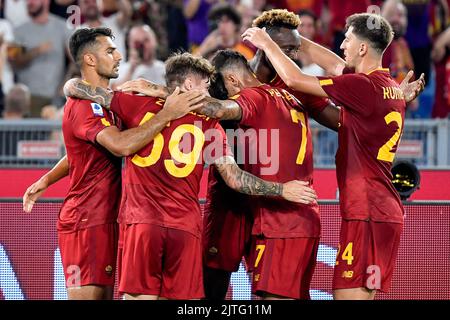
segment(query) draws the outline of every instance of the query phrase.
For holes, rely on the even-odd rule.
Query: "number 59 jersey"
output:
[[[119,222],[127,224],[147,223],[187,231],[198,237],[201,235],[201,213],[198,198],[200,183],[205,163],[211,163],[222,156],[231,154],[226,142],[226,135],[217,120],[193,113],[171,122],[155,137],[153,141],[135,154],[127,157],[123,176],[122,199],[119,216]],[[163,108],[165,100],[156,98],[139,96],[116,92],[111,103],[111,110],[119,116],[126,128],[136,127],[148,121]]]
[[[320,84],[329,97],[338,105],[342,107],[339,132],[338,137],[339,145],[336,157],[336,164],[337,178],[340,191],[340,205],[342,217],[346,219],[363,220],[369,220],[380,222],[402,223],[404,210],[399,196],[392,183],[391,167],[403,130],[406,106],[402,92],[398,85],[391,77],[388,69],[378,69],[366,74],[347,74],[331,78],[320,77]]]

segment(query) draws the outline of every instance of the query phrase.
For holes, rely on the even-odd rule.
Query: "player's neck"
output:
[[[267,65],[263,58],[264,57],[263,53],[264,52],[260,50],[259,49],[254,58],[249,61],[249,65],[251,69],[256,75],[259,80],[265,83],[269,83],[275,76],[275,71]]]
[[[92,86],[96,87],[100,87],[106,89],[109,87],[109,79],[106,78],[101,76],[94,72],[82,72],[82,79],[87,82]]]
[[[246,74],[244,78],[244,87],[257,87],[261,85],[262,84],[260,80],[255,77],[254,75],[249,73],[250,74]]]
[[[381,68],[382,68],[382,58],[381,56],[377,57],[372,57],[366,56],[361,62],[357,67],[356,65],[355,72],[358,73],[365,73],[365,74],[369,73],[374,70]]]

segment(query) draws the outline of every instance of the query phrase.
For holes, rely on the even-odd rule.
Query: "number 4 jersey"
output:
[[[225,133],[216,120],[200,115],[190,113],[185,116],[171,122],[156,136],[152,142],[135,154],[127,157],[123,177],[122,201],[119,216],[119,223],[131,224],[140,223],[147,223],[187,231],[200,238],[201,232],[201,213],[198,200],[199,188],[205,162],[212,163],[215,159],[231,154],[227,146]],[[163,108],[164,100],[156,98],[139,96],[116,92],[111,103],[111,110],[121,118],[124,126],[128,128],[136,127],[149,120]]]
[[[337,178],[340,191],[340,203],[342,218],[349,219],[399,223],[403,222],[403,207],[399,196],[392,183],[391,168],[402,132],[406,106],[402,92],[397,83],[391,77],[388,69],[378,69],[366,74],[348,74],[331,78],[320,77],[320,84],[329,97],[338,105],[342,106],[339,134],[339,145],[336,157]]]

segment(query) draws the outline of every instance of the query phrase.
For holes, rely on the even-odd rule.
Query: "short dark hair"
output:
[[[254,20],[252,26],[254,27],[265,28],[269,31],[279,31],[280,28],[284,28],[293,30],[298,28],[300,24],[300,19],[296,14],[285,9],[273,9],[264,12]]]
[[[246,70],[251,72],[247,59],[240,53],[233,50],[227,49],[225,50],[220,50],[216,53],[212,59],[212,64],[217,72],[221,73],[227,69],[237,67],[237,68]]]
[[[313,19],[314,23],[316,23],[318,19],[316,15],[310,10],[306,9],[300,9],[297,14],[300,18],[300,22],[302,16],[307,16]]]
[[[228,99],[228,92],[226,88],[223,76],[220,72],[215,72],[211,79],[210,86],[208,90],[211,97],[222,100],[224,100]]]
[[[211,78],[214,72],[214,68],[209,61],[204,58],[194,56],[189,53],[186,52],[182,53],[176,53],[171,56],[167,59],[165,63],[166,69],[166,82],[169,87],[181,85],[189,74],[193,74],[198,75],[203,78]]]
[[[80,66],[82,61],[82,54],[86,48],[95,44],[96,44],[97,37],[102,36],[110,37],[114,41],[114,36],[110,28],[100,27],[98,28],[85,28],[79,29],[74,32],[70,38],[69,43],[69,48],[72,58],[77,65]]]
[[[229,4],[225,3],[226,4],[219,4],[215,6],[209,11],[208,16],[208,20],[216,20],[220,19],[224,16],[228,17],[229,19],[233,21],[234,24],[240,26],[241,24],[242,18],[241,14],[237,11],[238,10]]]
[[[346,23],[346,30],[353,26],[353,32],[357,37],[368,41],[373,49],[374,49],[380,54],[382,54],[391,42],[393,38],[393,31],[392,27],[386,19],[379,15],[375,14],[363,13],[358,14],[354,14],[348,17]]]
[[[27,86],[23,84],[15,84],[9,91],[5,98],[5,112],[9,112],[16,113],[24,115],[29,111],[31,98],[30,92]]]

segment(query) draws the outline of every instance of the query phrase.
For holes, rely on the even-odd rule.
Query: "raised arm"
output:
[[[346,66],[346,62],[332,51],[302,36],[301,39],[301,45],[300,50],[310,56],[312,60],[312,62],[320,66],[330,76],[335,76],[342,75],[343,70]]]
[[[286,84],[293,89],[299,91],[321,97],[327,97],[326,93],[322,88],[317,77],[304,74],[298,66],[287,56],[283,52],[280,48],[270,37],[265,30],[258,28],[250,28],[245,31],[243,35],[243,39],[248,41],[260,49],[263,50],[278,74]]]
[[[218,159],[214,164],[227,185],[231,188],[241,193],[255,196],[280,197],[292,202],[307,204],[316,202],[317,197],[315,191],[308,187],[308,183],[304,181],[300,181],[296,180],[285,183],[270,182],[259,178],[239,168],[233,157],[227,156]]]
[[[67,156],[64,156],[51,170],[44,175],[37,181],[27,188],[23,196],[23,210],[26,212],[31,212],[34,204],[46,190],[50,186],[63,178],[69,174],[69,166]]]

